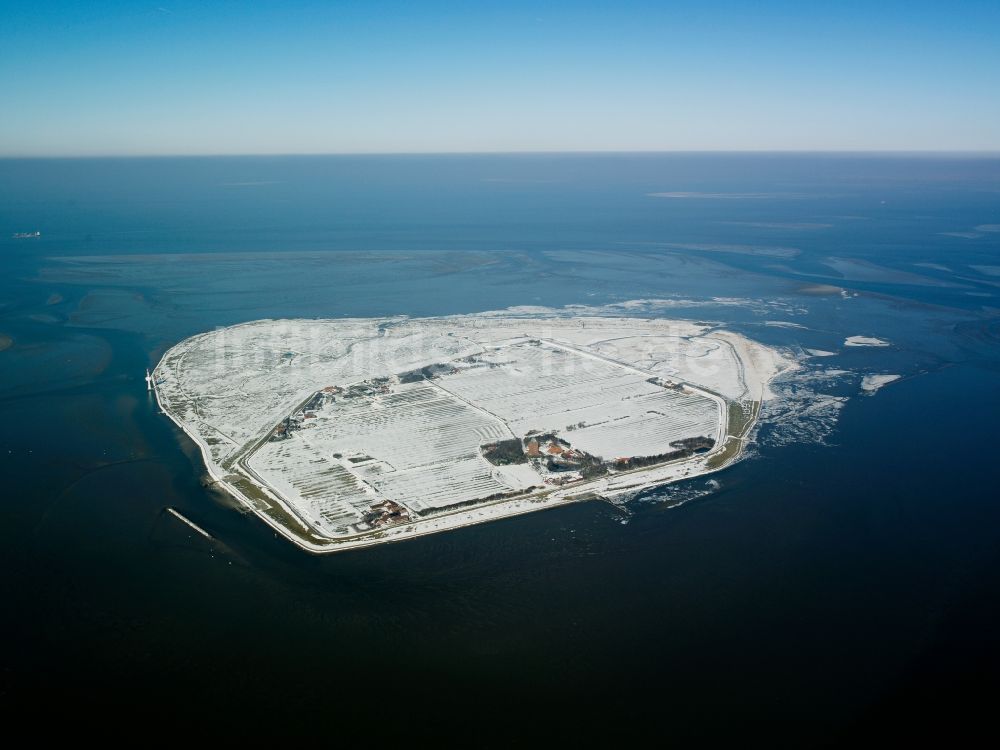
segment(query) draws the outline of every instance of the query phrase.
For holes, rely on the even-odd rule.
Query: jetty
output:
[[[174,508],[170,507],[166,508],[166,511],[171,514],[198,533],[211,541],[215,541],[214,537],[202,528],[187,518]]]

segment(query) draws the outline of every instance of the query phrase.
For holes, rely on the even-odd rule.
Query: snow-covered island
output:
[[[845,339],[844,346],[851,347],[886,347],[890,346],[889,342],[875,337],[859,335],[850,336]]]
[[[897,374],[868,374],[863,377],[861,384],[861,391],[867,394],[872,395],[886,385],[902,378]]]
[[[424,319],[261,320],[189,337],[166,352],[150,378],[162,410],[199,446],[212,479],[289,540],[310,552],[325,553],[403,539],[583,500],[608,498],[718,470],[738,459],[765,399],[770,398],[769,380],[795,364],[771,348],[704,323],[545,312],[532,310]]]

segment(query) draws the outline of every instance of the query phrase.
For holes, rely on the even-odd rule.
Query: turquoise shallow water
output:
[[[995,687],[999,525],[992,454],[999,397],[1000,160],[892,157],[604,155],[0,161],[0,331],[14,342],[0,354],[0,467],[6,480],[0,511],[5,636],[15,647],[3,658],[2,695],[8,705],[59,701],[97,714],[109,702],[138,711],[170,704],[180,721],[246,722],[246,705],[268,705],[259,725],[364,723],[388,695],[433,727],[487,727],[558,712],[575,728],[635,728],[654,716],[667,735],[735,736],[780,722],[782,737],[817,740],[880,731],[899,719],[901,707],[937,705],[940,716],[972,711]],[[821,366],[849,373],[826,381],[823,392],[848,398],[833,429],[803,416],[763,427],[754,457],[713,478],[641,497],[624,508],[586,504],[323,560],[302,555],[201,485],[199,456],[150,402],[141,375],[172,343],[203,330],[262,317],[415,316],[476,312],[518,305],[605,305],[643,297],[675,300],[674,316],[719,321],[774,345],[835,351]],[[861,373],[896,372],[904,377],[872,397],[858,396]],[[219,539],[210,546],[165,513],[175,506]],[[884,337],[888,348],[842,348],[850,334]],[[954,688],[944,704],[933,688],[944,679]],[[39,230],[38,239],[13,239],[13,233]]]

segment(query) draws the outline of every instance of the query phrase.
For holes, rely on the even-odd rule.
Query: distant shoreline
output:
[[[792,149],[674,150],[669,149],[603,150],[538,150],[430,151],[363,151],[289,152],[285,151],[177,153],[54,153],[0,154],[0,160],[14,161],[99,160],[223,159],[324,158],[383,157],[416,157],[510,156],[515,157],[548,156],[668,156],[681,155],[690,156],[767,157],[886,158],[914,158],[1000,159],[1000,150],[973,149],[969,150],[853,150],[849,149],[803,150]]]

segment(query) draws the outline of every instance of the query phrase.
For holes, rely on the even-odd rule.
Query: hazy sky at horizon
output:
[[[0,155],[79,155],[598,150],[1000,150],[1000,2],[729,2],[525,2],[483,3],[379,1],[357,2],[58,2],[0,2]]]

